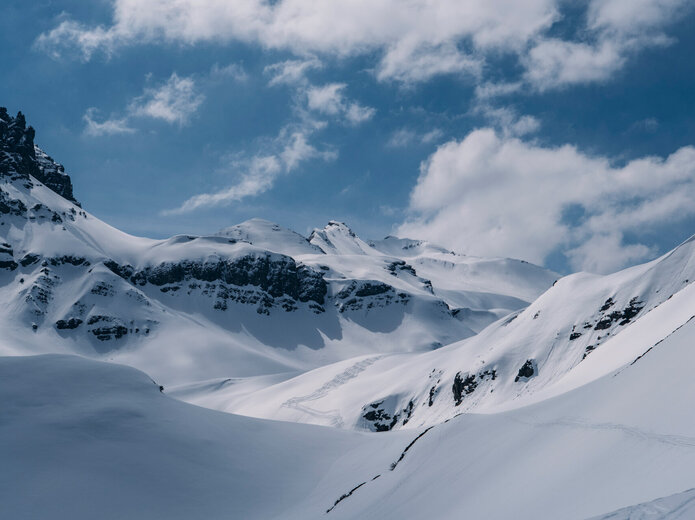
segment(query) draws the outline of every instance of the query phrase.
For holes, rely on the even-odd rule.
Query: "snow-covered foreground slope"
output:
[[[428,351],[473,335],[495,319],[526,306],[555,280],[555,274],[539,267],[510,259],[478,259],[454,254],[426,243],[388,239],[369,245],[342,223],[332,222],[307,238],[267,221],[254,219],[207,236],[178,235],[162,241],[135,237],[113,228],[80,207],[72,194],[72,184],[61,166],[34,145],[34,132],[20,116],[12,118],[3,110],[0,117],[0,324],[7,337],[13,338],[0,354],[56,352],[81,354],[127,363],[146,370],[167,384],[204,379],[299,372],[360,355],[394,352]]]
[[[161,394],[153,381],[134,369],[64,356],[0,358],[0,395],[4,404],[0,411],[0,502],[10,518],[161,518],[404,519],[469,517],[494,519],[609,518],[608,512],[666,497],[672,498],[627,510],[641,513],[658,506],[663,518],[676,518],[690,497],[670,497],[695,487],[695,417],[688,412],[695,389],[693,378],[695,323],[694,319],[636,360],[584,386],[527,407],[491,414],[464,414],[430,428],[384,434],[354,432],[233,416],[187,405]],[[619,511],[617,518],[641,518]]]
[[[605,515],[598,515],[590,520],[684,520],[695,518],[695,488],[687,491],[640,504],[629,506]]]
[[[553,396],[596,379],[628,362],[684,324],[695,312],[695,240],[691,239],[655,261],[607,276],[579,274],[563,278],[527,308],[490,326],[475,336],[432,352],[363,356],[320,368],[270,386],[249,391],[248,386],[231,384],[203,391],[180,388],[175,392],[181,398],[206,406],[242,414],[350,428],[381,430],[415,428],[437,424],[461,412],[488,412],[516,407]]]
[[[0,358],[0,517],[17,520],[47,518],[72,520],[94,518],[119,519],[285,519],[285,513],[301,504],[315,519],[340,495],[343,477],[350,482],[360,460],[380,461],[384,465],[399,452],[391,439],[301,425],[251,419],[198,408],[167,397],[147,375],[128,367],[91,361],[73,356],[48,355],[44,356]]]
[[[695,321],[691,321],[638,360],[587,385],[541,403],[507,412],[483,415],[465,414],[427,431],[408,451],[396,468],[378,479],[368,483],[336,509],[334,518],[457,518],[463,513],[470,518],[545,518],[579,519],[605,514],[619,508],[650,501],[692,489],[695,484],[695,416],[688,412],[695,389],[692,367],[695,363]],[[677,511],[680,501],[673,501],[663,507]]]

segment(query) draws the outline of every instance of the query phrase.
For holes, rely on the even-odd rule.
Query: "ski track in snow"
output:
[[[535,427],[545,428],[548,427],[563,427],[598,431],[619,432],[640,440],[660,443],[675,447],[690,448],[695,448],[695,438],[686,436],[664,434],[648,431],[632,426],[615,423],[595,423],[579,418],[564,418],[557,421],[547,422],[534,422],[517,420],[518,422]]]
[[[342,417],[338,410],[321,411],[301,404],[308,401],[314,401],[322,398],[335,389],[345,384],[350,380],[356,377],[383,356],[375,356],[360,361],[356,363],[337,375],[332,379],[310,394],[290,398],[281,405],[284,407],[293,408],[301,411],[316,417],[326,417],[330,418],[331,425],[341,429],[344,425]]]

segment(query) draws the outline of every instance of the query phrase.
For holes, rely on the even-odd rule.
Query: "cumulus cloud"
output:
[[[152,42],[194,44],[201,42],[225,43],[239,41],[292,52],[299,57],[315,54],[338,56],[376,55],[376,78],[412,83],[426,80],[439,74],[464,74],[478,77],[483,73],[487,54],[511,53],[518,56],[526,69],[525,80],[541,90],[577,83],[603,80],[622,66],[630,55],[646,46],[668,42],[663,29],[689,7],[688,0],[589,0],[586,7],[584,27],[579,27],[575,39],[561,40],[550,38],[549,28],[563,17],[564,2],[560,0],[413,0],[352,0],[344,2],[308,2],[304,0],[238,0],[231,2],[216,0],[113,0],[113,18],[110,24],[90,27],[66,18],[53,29],[39,36],[36,46],[55,56],[76,50],[84,60],[98,52],[113,53],[118,47]],[[298,60],[286,62],[284,73],[278,68],[277,83],[299,78],[311,62]]]
[[[411,194],[407,220],[399,228],[400,235],[424,237],[464,253],[519,257],[542,264],[549,254],[559,250],[567,256],[573,268],[603,272],[613,270],[650,255],[652,251],[646,244],[627,244],[623,239],[626,233],[660,226],[695,214],[695,148],[685,146],[666,158],[646,157],[616,167],[608,157],[591,156],[570,145],[550,148],[484,127],[474,131],[460,141],[451,141],[439,147],[421,167],[421,174]]]
[[[376,114],[375,108],[363,106],[356,102],[347,100],[343,94],[347,84],[341,83],[333,83],[321,86],[310,86],[306,91],[307,105],[308,109],[326,115],[343,118],[350,124],[357,125],[370,119]]]
[[[338,155],[332,150],[319,150],[307,141],[312,129],[287,126],[281,130],[278,136],[270,142],[263,143],[264,151],[251,156],[228,155],[224,159],[225,164],[222,169],[224,173],[230,173],[237,176],[237,182],[231,186],[212,192],[195,195],[187,200],[177,208],[163,212],[164,215],[174,215],[187,213],[200,209],[227,205],[245,198],[258,195],[272,188],[277,178],[281,175],[290,173],[309,160],[316,159],[327,161],[335,159]]]
[[[307,2],[303,0],[284,0],[271,3],[261,0],[240,0],[230,3],[217,0],[142,1],[136,0],[114,0],[113,22],[109,25],[89,27],[68,19],[36,39],[37,46],[56,56],[76,49],[85,60],[97,52],[111,53],[121,46],[152,42],[177,42],[187,44],[202,42],[226,43],[235,40],[290,51],[301,57],[311,53],[346,56],[377,52],[380,59],[375,72],[381,80],[419,81],[438,74],[477,72],[482,62],[480,51],[498,49],[518,51],[554,21],[558,13],[554,0],[528,0],[522,4],[515,0],[420,0],[404,3],[397,0],[354,0],[347,2]]]
[[[567,41],[549,38],[539,40],[522,59],[526,69],[525,80],[541,91],[577,84],[605,81],[622,68],[630,57],[644,48],[669,44],[673,42],[664,31],[666,26],[684,14],[691,6],[687,0],[592,0],[588,5],[586,17],[587,21],[582,41]]]

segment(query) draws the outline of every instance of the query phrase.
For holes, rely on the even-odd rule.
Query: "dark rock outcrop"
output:
[[[131,266],[109,261],[103,263],[115,274],[136,285],[143,286],[149,283],[162,288],[162,292],[177,291],[184,282],[197,281],[207,283],[207,289],[216,291],[219,301],[216,308],[226,310],[226,300],[230,299],[253,303],[270,298],[280,298],[289,297],[292,301],[311,302],[318,304],[311,308],[319,309],[324,303],[327,292],[327,286],[322,273],[301,264],[297,264],[291,257],[266,254],[245,256],[232,259],[219,258],[212,260],[169,262],[136,270]],[[247,291],[238,289],[247,286],[258,287],[267,295],[252,295]],[[285,301],[283,307],[287,310],[293,310],[292,302]],[[220,284],[214,287],[208,284]]]
[[[9,115],[6,108],[0,106],[0,176],[8,176],[13,180],[25,180],[25,187],[32,187],[31,176],[52,190],[73,203],[80,205],[74,197],[71,179],[65,172],[63,166],[57,163],[49,156],[34,144],[35,131],[32,126],[27,126],[25,117],[20,111],[15,118]],[[2,209],[2,202],[0,199],[0,212],[8,213]]]
[[[515,382],[524,381],[528,380],[537,374],[537,369],[536,364],[534,360],[528,359],[524,364],[519,370],[517,375],[515,378]]]
[[[459,371],[455,376],[452,389],[455,405],[458,406],[462,403],[464,395],[471,394],[476,388],[478,384],[476,381],[475,375],[466,375],[465,379]]]

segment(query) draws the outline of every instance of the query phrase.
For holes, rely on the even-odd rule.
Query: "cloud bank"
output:
[[[400,235],[428,238],[460,252],[488,256],[514,256],[542,264],[551,252],[563,252],[573,268],[598,272],[609,272],[648,257],[654,252],[645,244],[627,244],[624,239],[627,233],[657,228],[695,214],[695,147],[683,147],[666,158],[645,157],[617,167],[608,157],[587,155],[571,145],[550,148],[487,128],[473,131],[460,141],[451,141],[441,146],[422,164],[419,179],[411,194],[407,220],[397,229]]]
[[[591,0],[587,2],[583,25],[572,38],[560,39],[552,36],[551,26],[564,17],[562,0],[425,0],[349,0],[338,2],[309,2],[305,0],[236,0],[232,2],[221,0],[113,0],[113,17],[110,25],[88,26],[69,18],[39,37],[35,45],[56,57],[76,50],[85,61],[98,52],[113,54],[119,47],[148,43],[194,44],[204,42],[221,44],[238,41],[291,52],[301,57],[317,54],[340,57],[373,54],[377,56],[375,75],[379,80],[415,83],[443,74],[463,74],[481,80],[488,57],[506,53],[517,56],[523,69],[523,80],[539,91],[573,84],[604,80],[624,65],[631,55],[646,47],[667,44],[669,40],[664,28],[684,14],[689,5],[688,0]],[[285,70],[288,77],[298,72],[290,67]]]

